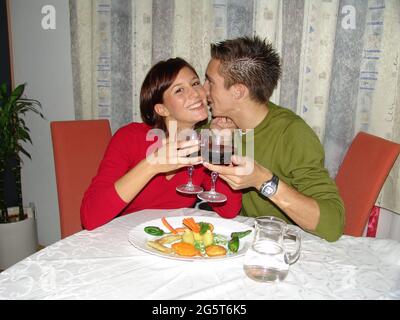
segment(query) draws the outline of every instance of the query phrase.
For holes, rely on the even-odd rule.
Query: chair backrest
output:
[[[370,214],[382,187],[400,151],[400,145],[398,144],[364,132],[359,132],[352,142],[347,152],[339,169],[335,180],[344,203],[346,212],[346,217],[344,234],[355,236],[362,236]]]
[[[111,132],[110,125],[108,120],[77,120],[75,121],[57,121],[51,122],[51,130],[58,197],[61,232],[61,238],[64,238],[77,232],[82,230],[80,215],[80,206],[84,193],[90,184],[92,179],[96,174],[100,163],[102,159],[107,146],[111,138]]]

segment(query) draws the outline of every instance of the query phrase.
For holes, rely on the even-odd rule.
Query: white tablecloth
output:
[[[128,240],[128,232],[138,224],[164,216],[202,215],[207,216],[218,216],[214,213],[197,209],[182,209],[178,210],[146,210],[121,217],[93,231],[83,231],[55,243],[11,267],[0,274],[0,299],[199,299],[332,299],[400,299],[400,242],[369,238],[357,238],[345,236],[335,243],[330,243],[302,231],[303,240],[301,257],[291,268],[289,274],[282,283],[259,283],[248,278],[243,271],[243,257],[232,259],[215,261],[184,261],[169,259],[152,255],[137,249]],[[253,218],[238,217],[234,219],[252,226]]]

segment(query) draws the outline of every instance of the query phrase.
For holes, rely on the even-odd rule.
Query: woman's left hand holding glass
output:
[[[164,139],[161,147],[156,150],[152,153],[147,155],[146,159],[158,173],[164,173],[176,170],[180,168],[188,166],[195,165],[202,163],[202,159],[200,156],[188,157],[193,154],[199,154],[199,148],[200,148],[198,140],[181,141],[177,141],[174,139]]]

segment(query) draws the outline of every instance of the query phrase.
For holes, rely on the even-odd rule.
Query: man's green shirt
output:
[[[320,209],[320,220],[316,229],[313,233],[329,241],[335,241],[342,235],[344,226],[344,206],[335,183],[330,177],[324,166],[324,150],[318,138],[314,132],[303,119],[290,110],[277,106],[270,102],[268,115],[254,130],[254,158],[259,164],[273,172],[283,181],[295,188],[299,192],[316,200]],[[271,201],[254,189],[243,189],[242,215],[255,217],[260,216],[271,215],[279,217],[290,223],[294,222]],[[251,137],[242,136],[244,150],[247,143],[251,142]]]

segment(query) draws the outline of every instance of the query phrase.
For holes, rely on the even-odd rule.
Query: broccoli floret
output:
[[[219,234],[214,234],[213,243],[213,244],[217,245],[221,245],[224,246],[228,243],[228,239],[224,236]]]
[[[195,240],[194,243],[195,248],[199,250],[202,255],[206,254],[205,253],[205,247],[203,241]]]

